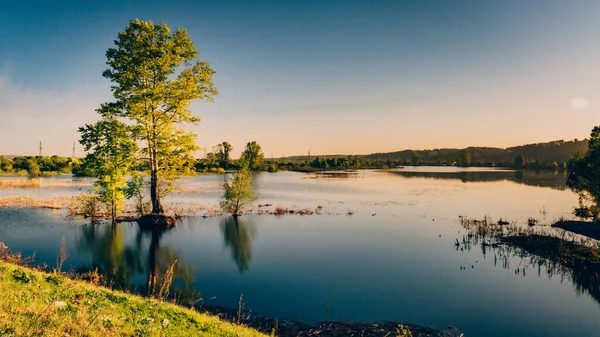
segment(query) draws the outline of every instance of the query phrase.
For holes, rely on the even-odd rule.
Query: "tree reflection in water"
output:
[[[155,297],[165,284],[165,275],[169,267],[176,261],[173,268],[173,281],[169,287],[169,295],[183,304],[190,304],[199,298],[199,292],[191,288],[194,280],[193,269],[179,259],[179,254],[170,248],[161,246],[160,242],[166,230],[138,230],[131,242],[126,242],[124,235],[124,226],[135,226],[127,223],[110,225],[106,224],[83,226],[79,249],[90,254],[90,263],[79,268],[78,272],[92,271],[96,270],[105,278],[108,285],[121,289],[125,289]],[[145,284],[140,283],[145,278]]]
[[[463,171],[447,171],[433,172],[401,170],[396,170],[382,171],[388,174],[408,178],[420,178],[444,180],[459,180],[463,182],[485,182],[508,181],[529,186],[548,187],[553,189],[562,190],[566,189],[566,177],[564,171],[525,171],[501,170],[497,170],[471,171],[467,170]]]
[[[249,265],[251,258],[252,242],[257,236],[256,226],[248,220],[237,217],[226,217],[220,220],[220,227],[223,237],[225,247],[230,248],[232,257],[236,264],[240,273],[244,273],[249,269]]]

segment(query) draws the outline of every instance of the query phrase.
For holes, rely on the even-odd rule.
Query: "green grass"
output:
[[[161,336],[266,336],[251,329],[222,321],[216,317],[200,313],[175,305],[111,290],[93,285],[84,281],[72,280],[60,274],[46,273],[0,261],[0,336]]]

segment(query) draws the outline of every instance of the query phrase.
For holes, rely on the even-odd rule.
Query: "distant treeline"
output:
[[[344,157],[339,155],[311,158],[304,156],[289,157],[284,159],[297,165],[301,162],[309,163],[308,167],[317,168],[327,168],[348,167],[348,162],[350,168],[375,168],[394,167],[406,165],[457,166],[502,167],[540,169],[564,169],[567,162],[573,153],[578,151],[585,152],[588,145],[588,139],[578,140],[569,141],[560,140],[544,143],[531,144],[506,148],[476,147],[470,147],[463,149],[454,149],[450,148],[427,150],[408,150],[386,153],[375,153],[368,155]]]
[[[81,165],[81,160],[66,157],[54,156],[43,157],[37,156],[24,156],[6,157],[0,156],[0,173],[13,174],[28,174],[33,177],[44,175],[63,173],[70,173],[77,170]]]
[[[283,170],[307,172],[331,169],[377,169],[411,165],[508,167],[520,169],[555,169],[562,170],[573,153],[578,151],[585,152],[588,145],[588,140],[576,140],[570,141],[556,141],[505,148],[475,147],[460,149],[409,150],[386,153],[376,153],[368,155],[337,155],[312,157],[300,156],[272,159],[264,159],[259,144],[248,143],[255,146],[258,159],[253,160],[252,166],[254,171],[267,171],[272,172]],[[54,173],[71,173],[82,176],[89,176],[93,175],[83,159],[54,156],[48,157],[19,156],[11,158],[0,156],[0,173],[26,173],[32,176],[46,175]],[[230,145],[225,142],[204,158],[185,157],[182,174],[195,174],[222,173],[240,168],[240,161],[229,158]],[[148,171],[147,165],[141,164],[134,167],[135,171]],[[253,158],[248,152],[248,146],[245,152],[247,157]]]

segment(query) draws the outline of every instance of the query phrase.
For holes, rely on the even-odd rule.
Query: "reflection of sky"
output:
[[[544,224],[562,216],[569,217],[573,207],[578,203],[575,193],[548,188],[529,187],[507,178],[514,176],[515,172],[503,170],[466,170],[474,173],[467,184],[458,179],[426,179],[426,172],[433,172],[449,178],[464,170],[451,168],[418,168],[418,173],[425,176],[403,177],[404,170],[390,171],[377,171],[361,170],[347,178],[318,178],[314,175],[293,172],[263,173],[255,175],[253,182],[255,190],[259,196],[258,204],[280,205],[289,208],[314,208],[323,205],[325,212],[345,214],[350,211],[369,215],[373,213],[393,215],[410,214],[441,218],[454,218],[461,214],[480,218],[487,215],[497,218],[501,217],[525,223],[528,217],[538,218]],[[165,203],[182,203],[189,206],[217,206],[220,200],[223,180],[222,174],[208,176],[185,177],[180,180],[181,191],[172,193],[164,199]],[[14,195],[47,198],[76,195],[85,190],[90,181],[69,181],[63,178],[42,178],[44,186],[68,186],[36,189],[0,189],[0,197]],[[548,178],[544,172],[537,176],[530,179],[549,179],[563,182],[564,178],[554,175]],[[478,182],[478,178],[492,178],[501,180]],[[541,218],[541,209],[546,209],[546,219]]]

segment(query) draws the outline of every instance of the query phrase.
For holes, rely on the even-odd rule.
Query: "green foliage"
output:
[[[462,166],[466,167],[471,166],[472,162],[472,159],[471,154],[469,150],[466,149],[461,151],[460,156],[458,161],[460,166]]]
[[[95,184],[101,201],[108,203],[111,206],[109,212],[114,222],[124,200],[124,196],[123,192],[126,184],[125,177],[133,162],[134,155],[137,149],[137,145],[131,137],[131,129],[123,123],[111,117],[106,117],[92,125],[86,125],[80,128],[81,138],[80,142],[88,153],[86,157],[87,164],[91,167],[98,179]]]
[[[401,324],[399,324],[397,328],[397,331],[396,336],[399,337],[411,337],[413,336],[412,332]]]
[[[525,157],[521,155],[520,155],[516,157],[514,161],[514,167],[518,169],[520,169],[524,168],[527,162],[526,161]]]
[[[421,164],[422,160],[422,155],[416,152],[413,152],[412,159],[412,165],[417,166]]]
[[[260,171],[263,169],[264,161],[264,154],[260,146],[255,140],[251,142],[247,143],[245,150],[243,151],[240,159],[248,163],[249,169],[252,171]]]
[[[214,149],[213,150],[216,157],[217,162],[220,167],[224,169],[228,169],[230,165],[230,153],[233,149],[231,145],[227,142],[223,142],[223,143],[216,145]]]
[[[100,215],[103,204],[98,194],[93,191],[87,191],[83,193],[74,197],[69,208],[71,215],[82,216],[86,218],[90,218],[92,221]]]
[[[269,170],[267,171],[273,173],[278,171],[278,167],[277,163],[273,162],[269,163],[267,170]]]
[[[41,174],[40,167],[38,163],[34,160],[32,159],[28,159],[27,162],[27,171],[29,176],[32,177],[39,177]]]
[[[530,144],[506,148],[476,147],[469,147],[465,149],[458,149],[448,148],[425,150],[408,150],[386,153],[376,153],[364,156],[360,159],[374,163],[378,161],[389,160],[405,165],[409,165],[414,163],[416,158],[417,164],[436,165],[446,165],[461,164],[461,155],[466,151],[470,152],[471,160],[471,165],[486,166],[497,166],[510,167],[514,165],[514,161],[517,156],[521,156],[531,159],[526,168],[552,168],[555,162],[560,170],[562,166],[561,163],[566,163],[574,151],[584,150],[587,146],[588,140],[576,140],[570,141],[558,140],[553,142]],[[535,159],[539,160],[536,164]]]
[[[252,174],[248,167],[245,164],[238,172],[234,173],[232,179],[225,182],[223,186],[224,192],[220,205],[223,211],[231,214],[235,216],[241,215],[245,209],[257,200],[257,196],[251,189]]]
[[[140,155],[148,164],[150,172],[150,196],[152,204],[152,213],[164,213],[160,199],[173,189],[174,182],[179,172],[189,161],[187,157],[198,148],[195,143],[196,134],[187,131],[185,126],[198,123],[200,119],[193,115],[189,107],[192,101],[199,99],[211,101],[217,90],[212,81],[212,77],[215,73],[208,63],[198,60],[199,54],[185,29],[179,28],[173,31],[164,23],[155,25],[150,21],[141,21],[137,19],[131,21],[123,31],[119,33],[113,48],[106,52],[108,69],[102,74],[113,82],[111,89],[116,102],[104,103],[98,111],[101,115],[124,118],[134,125],[132,136],[140,142]]]
[[[129,181],[127,181],[127,184],[124,190],[125,197],[128,199],[134,199],[135,203],[136,210],[140,217],[146,214],[150,211],[150,203],[146,201],[145,190],[147,185],[144,177],[139,175],[135,172],[133,172]]]
[[[92,337],[115,336],[203,336],[207,337],[228,336],[239,336],[256,337],[265,335],[246,327],[225,322],[217,317],[172,304],[110,290],[81,281],[64,278],[61,282],[47,281],[52,275],[0,261],[0,300],[0,336],[87,336]]]
[[[22,270],[14,270],[13,273],[13,279],[21,283],[27,283],[34,282],[37,280],[36,279],[35,275],[28,274],[26,271]]]
[[[579,194],[581,206],[584,207],[586,203],[591,203],[591,207],[596,207],[600,206],[600,127],[594,127],[591,133],[591,137],[589,141],[587,153],[576,152],[569,161],[567,165],[567,185],[575,192]]]

